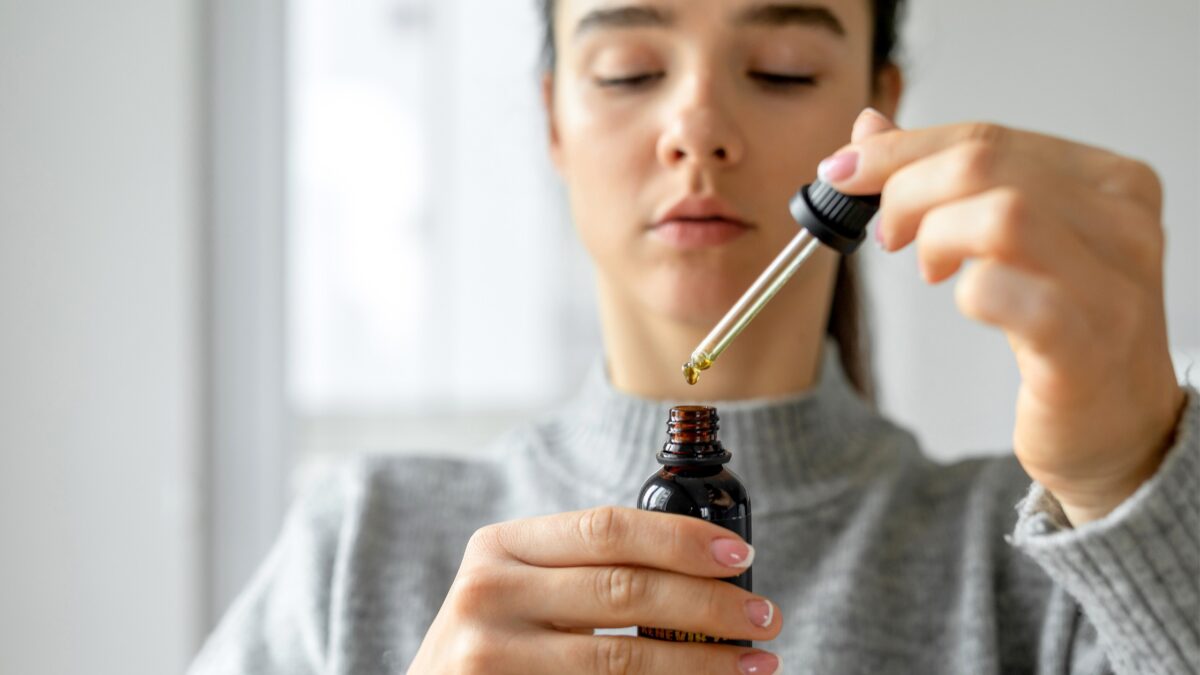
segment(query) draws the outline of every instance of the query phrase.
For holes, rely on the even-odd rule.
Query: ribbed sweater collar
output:
[[[740,477],[750,492],[757,514],[804,507],[839,494],[881,458],[883,444],[875,436],[895,431],[854,391],[842,370],[834,343],[826,342],[816,385],[804,392],[780,398],[706,402],[718,409],[721,442],[733,455],[727,467]],[[550,462],[594,499],[630,504],[645,480],[660,468],[654,456],[666,440],[666,419],[673,402],[644,399],[615,390],[600,361],[589,372],[578,395],[556,417],[540,461]]]

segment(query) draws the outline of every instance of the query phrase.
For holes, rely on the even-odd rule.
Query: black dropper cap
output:
[[[853,196],[842,194],[824,182],[818,180],[801,188],[790,202],[790,212],[794,219],[824,244],[844,254],[853,253],[861,244],[865,237],[867,226],[879,209],[880,195],[862,196]]]

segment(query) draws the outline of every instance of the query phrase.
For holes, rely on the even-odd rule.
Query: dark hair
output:
[[[834,288],[826,332],[838,344],[841,363],[850,382],[863,398],[872,403],[875,399],[875,389],[870,359],[870,343],[860,275],[855,256],[843,256],[840,261]],[[905,0],[870,0],[873,8],[872,82],[886,65],[895,63],[898,44],[898,31]],[[542,68],[548,72],[553,72],[556,62],[554,23],[557,0],[538,0],[543,23]]]

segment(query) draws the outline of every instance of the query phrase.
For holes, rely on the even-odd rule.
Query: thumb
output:
[[[818,177],[825,182],[836,185],[855,174],[859,158],[857,151],[851,151],[855,144],[862,142],[865,138],[900,129],[886,116],[874,108],[868,107],[860,112],[853,125],[850,142],[818,165]],[[839,185],[838,189],[845,189]]]
[[[869,136],[898,128],[890,119],[876,109],[868,107],[861,112],[854,123],[851,136],[851,143],[857,142]]]

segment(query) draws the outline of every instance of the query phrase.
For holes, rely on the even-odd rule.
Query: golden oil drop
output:
[[[689,385],[694,385],[698,382],[699,376],[699,371],[689,362],[683,366],[683,372],[685,379]]]
[[[712,365],[712,360],[705,354],[702,353],[695,355],[682,367],[682,371],[685,378],[689,385],[694,385],[699,381],[700,372],[709,369]]]

